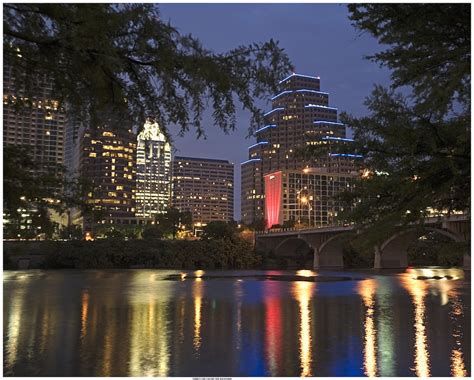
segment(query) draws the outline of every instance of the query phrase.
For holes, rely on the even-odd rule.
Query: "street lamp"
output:
[[[311,226],[311,205],[310,201],[311,201],[313,197],[312,196],[306,197],[307,196],[302,196],[301,199],[300,198],[302,204],[308,204],[308,225]]]
[[[298,201],[298,210],[299,220],[301,216],[301,204],[308,205],[308,225],[311,226],[311,201],[313,200],[313,196],[309,195],[309,191],[307,187],[305,187],[296,192]],[[307,191],[307,195],[300,195],[302,191]],[[297,221],[300,223],[300,220]]]

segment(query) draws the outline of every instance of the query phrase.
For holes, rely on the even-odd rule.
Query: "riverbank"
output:
[[[3,261],[5,270],[28,269],[133,269],[139,268],[160,269],[280,269],[293,269],[312,268],[313,258],[310,253],[299,257],[283,257],[277,256],[272,252],[259,252],[255,250],[252,244],[245,240],[237,238],[233,239],[218,239],[191,241],[187,240],[137,239],[133,240],[109,239],[90,241],[3,241]],[[370,269],[374,264],[367,260],[363,256],[352,251],[347,251],[344,257],[345,269],[364,268]],[[426,262],[425,265],[448,267],[461,266],[464,260],[464,269],[470,270],[470,256],[465,254],[462,261],[462,252],[451,252],[453,258],[452,263]],[[411,260],[412,265],[420,266]],[[456,258],[454,253],[461,258]]]
[[[89,269],[134,268],[189,269],[250,269],[259,267],[262,263],[262,256],[255,254],[253,247],[249,242],[241,239],[219,239],[204,241],[166,240],[129,240],[108,239],[93,241],[68,241],[4,242],[4,269],[26,269],[30,268],[47,269],[64,269],[68,268]]]

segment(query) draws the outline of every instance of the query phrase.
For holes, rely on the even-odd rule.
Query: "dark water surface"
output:
[[[160,270],[56,271],[4,271],[3,333],[4,337],[4,375],[11,376],[365,376],[470,376],[470,281],[461,269],[409,269],[402,273],[360,272],[264,271],[186,272]]]

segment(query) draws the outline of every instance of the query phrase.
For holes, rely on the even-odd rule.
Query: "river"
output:
[[[277,376],[470,376],[470,276],[461,270],[425,268],[388,273],[372,271],[317,272],[309,271],[220,271],[118,270],[49,270],[7,271],[3,272],[3,293],[4,375],[9,376]]]

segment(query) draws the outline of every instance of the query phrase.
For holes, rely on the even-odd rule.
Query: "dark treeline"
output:
[[[240,239],[224,239],[193,241],[181,240],[174,241],[157,239],[153,241],[141,240],[134,240],[106,239],[91,242],[81,241],[58,242],[58,241],[43,242],[40,249],[36,250],[36,254],[44,256],[42,267],[46,269],[62,269],[69,268],[92,269],[125,268],[161,268],[184,269],[246,269],[259,267],[261,263],[261,256],[255,254],[252,245],[247,241]],[[11,255],[5,254],[4,259],[4,269],[16,269]]]
[[[4,246],[4,269],[18,269],[18,259],[30,256],[40,257],[40,264],[32,267],[47,269],[117,269],[140,268],[175,269],[296,269],[311,269],[313,264],[313,256],[310,251],[304,255],[277,256],[273,251],[256,251],[249,241],[235,237],[231,239],[227,238],[196,240],[186,240],[142,239],[124,240],[115,238],[92,241],[47,241],[32,243],[36,246],[32,249],[28,242],[19,242],[12,246]],[[431,265],[446,266],[461,266],[463,261],[463,255],[469,251],[469,242],[455,243],[437,239],[430,236],[427,240],[419,241],[411,246],[408,251],[408,260],[410,265],[421,266]],[[353,268],[373,268],[373,252],[365,252],[348,243],[343,252],[344,267],[348,269]]]

